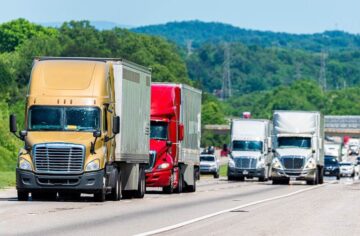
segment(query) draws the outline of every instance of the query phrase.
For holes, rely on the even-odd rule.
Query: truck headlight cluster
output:
[[[96,159],[92,161],[87,164],[85,171],[92,171],[99,170],[100,168],[100,163],[99,159]]]
[[[164,169],[169,168],[170,164],[168,163],[164,163],[160,164],[157,168],[158,169]]]
[[[312,158],[310,158],[307,162],[305,166],[305,169],[315,169],[316,167],[316,163],[314,159]]]
[[[272,168],[277,169],[283,169],[282,165],[279,159],[278,158],[274,158],[272,162]]]
[[[30,162],[22,158],[20,158],[19,163],[19,168],[25,170],[32,170],[32,166],[31,166]]]
[[[229,163],[228,164],[230,168],[234,168],[235,167],[235,163],[233,159],[231,158],[229,158]]]

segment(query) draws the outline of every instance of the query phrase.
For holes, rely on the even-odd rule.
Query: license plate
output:
[[[243,173],[243,175],[247,175],[248,173],[248,171],[244,170]]]
[[[325,172],[326,175],[329,175],[331,173],[329,172]]]
[[[290,177],[290,181],[296,181],[296,177]]]

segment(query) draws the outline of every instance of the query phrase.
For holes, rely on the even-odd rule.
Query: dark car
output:
[[[339,163],[336,158],[337,157],[331,156],[325,156],[325,158],[324,163],[325,161],[324,170],[324,176],[336,176],[337,180],[341,179],[340,178],[340,168]]]

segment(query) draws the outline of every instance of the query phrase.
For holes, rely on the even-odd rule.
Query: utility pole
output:
[[[223,48],[224,46],[224,53],[223,72],[223,78],[222,85],[221,98],[224,100],[231,97],[232,95],[232,90],[230,65],[230,60],[231,62],[230,55],[230,47],[229,43],[225,42]]]
[[[327,56],[328,56],[326,52],[322,51],[320,54],[320,68],[319,83],[323,90],[326,91],[327,89],[326,69],[326,62]]]

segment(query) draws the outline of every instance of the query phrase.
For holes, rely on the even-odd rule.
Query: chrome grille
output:
[[[241,157],[239,158],[235,158],[235,166],[236,168],[245,169],[256,169],[257,160],[255,158],[247,157]]]
[[[302,169],[303,167],[305,158],[301,156],[285,156],[281,158],[282,163],[285,169]]]
[[[81,145],[65,144],[39,144],[34,147],[33,154],[35,162],[35,168],[38,173],[56,173],[67,174],[78,173],[82,172],[83,168],[85,152],[85,148]]]

